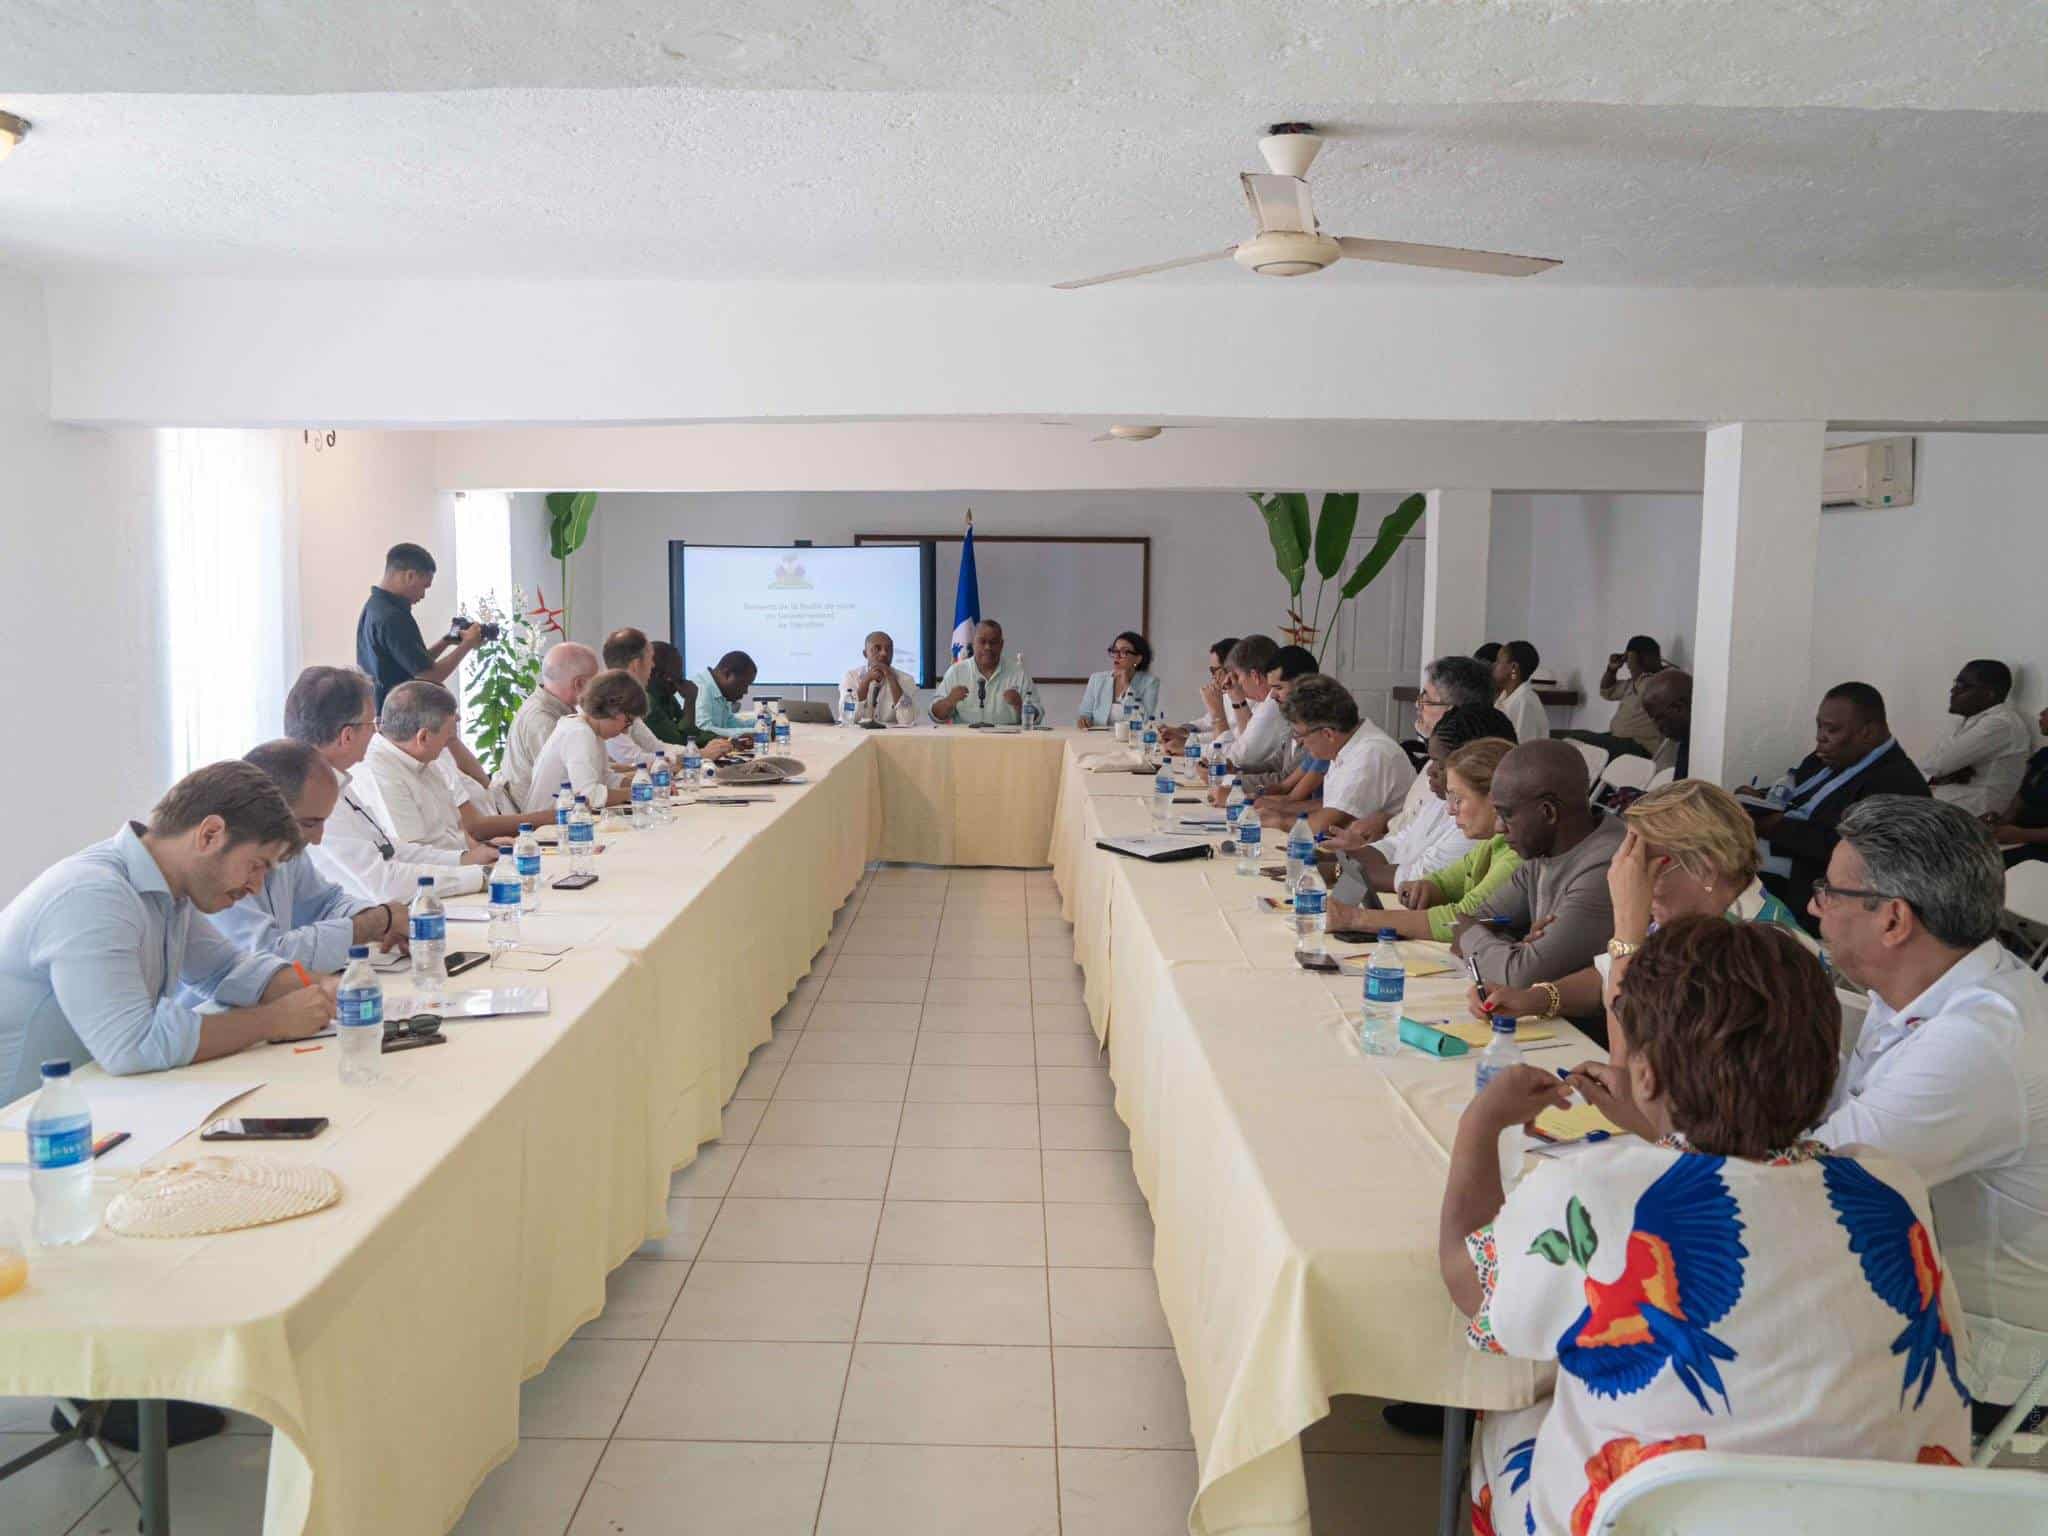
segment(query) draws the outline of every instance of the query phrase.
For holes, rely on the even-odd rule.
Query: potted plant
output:
[[[550,555],[558,561],[561,574],[561,607],[557,611],[566,627],[571,599],[569,559],[583,544],[587,538],[596,500],[596,492],[551,492],[544,498],[549,522]]]
[[[464,696],[473,751],[494,775],[502,765],[509,731],[518,711],[538,686],[543,648],[548,631],[561,632],[546,608],[527,609],[522,588],[514,585],[509,605],[502,605],[493,592],[479,599],[475,616],[482,624],[498,626],[495,638],[485,640],[464,663]]]
[[[1315,651],[1319,665],[1341,608],[1379,576],[1426,509],[1426,498],[1419,492],[1408,496],[1382,520],[1374,542],[1342,580],[1326,626],[1323,622],[1322,607],[1325,588],[1342,570],[1356,524],[1360,497],[1358,492],[1327,492],[1312,523],[1308,495],[1298,492],[1249,493],[1266,524],[1278,568],[1289,587],[1288,623],[1280,631],[1290,642]],[[1311,555],[1319,577],[1313,607],[1305,619],[1301,612],[1303,587]]]

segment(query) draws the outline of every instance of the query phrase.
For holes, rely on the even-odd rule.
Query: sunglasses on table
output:
[[[384,1037],[387,1041],[435,1036],[440,1033],[443,1022],[441,1018],[432,1014],[418,1014],[399,1019],[387,1019],[384,1024]]]

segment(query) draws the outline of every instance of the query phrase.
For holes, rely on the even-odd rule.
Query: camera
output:
[[[452,640],[459,640],[463,631],[470,627],[473,621],[463,616],[458,615],[451,622],[449,635]],[[496,623],[486,622],[481,625],[483,641],[496,641],[501,637],[502,627]]]

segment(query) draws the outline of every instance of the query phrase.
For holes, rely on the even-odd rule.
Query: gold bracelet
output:
[[[1556,984],[1549,982],[1538,982],[1537,986],[1546,996],[1546,1004],[1544,1010],[1536,1016],[1540,1020],[1551,1020],[1561,1016],[1562,998],[1560,990]]]

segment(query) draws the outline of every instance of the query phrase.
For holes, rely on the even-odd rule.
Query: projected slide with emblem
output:
[[[730,649],[748,651],[759,667],[757,686],[836,686],[846,671],[860,662],[867,634],[887,630],[895,642],[895,667],[922,681],[921,641],[926,632],[923,550],[914,545],[846,547],[758,547],[687,544],[677,540],[670,545],[671,632],[690,672],[709,666]]]

